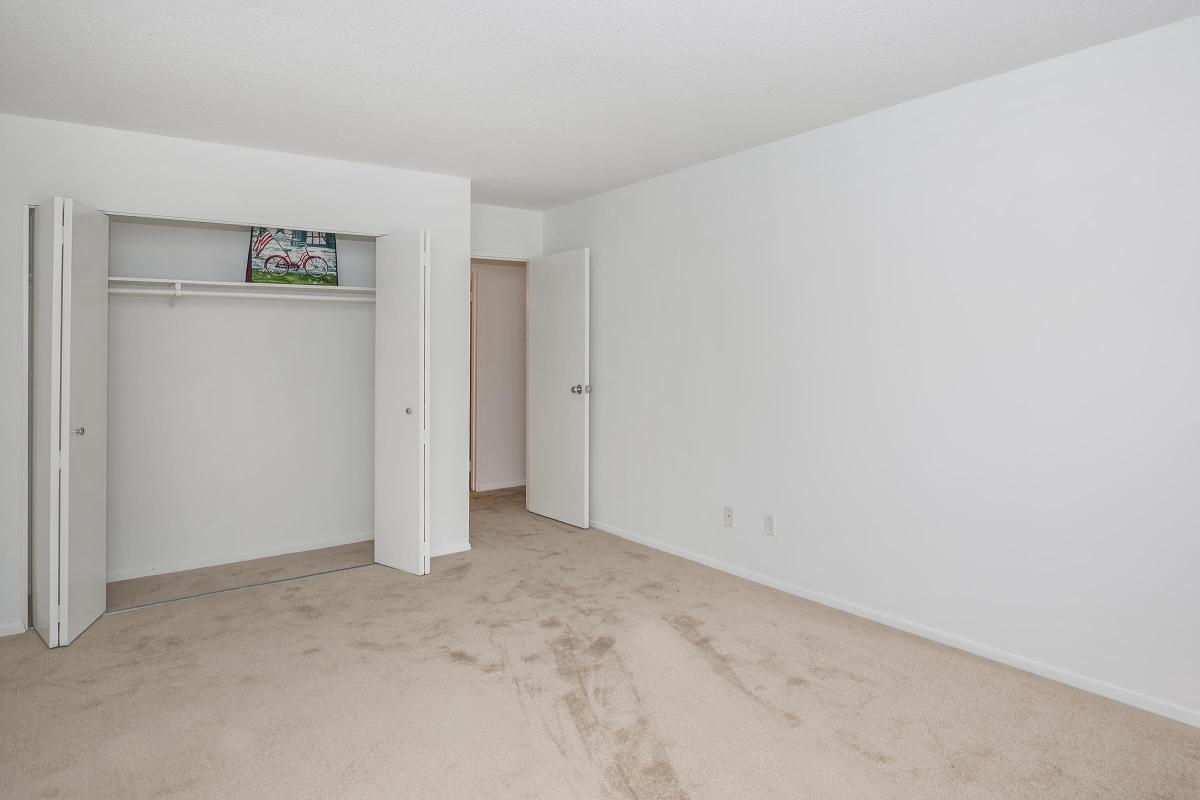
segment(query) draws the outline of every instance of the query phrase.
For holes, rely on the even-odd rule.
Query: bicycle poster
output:
[[[338,286],[336,240],[334,233],[256,226],[251,229],[246,275],[247,282]]]

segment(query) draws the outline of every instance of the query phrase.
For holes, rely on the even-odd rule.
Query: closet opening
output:
[[[291,232],[275,231],[260,252],[292,283],[247,283],[247,261],[255,246],[251,226],[115,216],[109,219],[108,519],[106,609],[112,611],[374,563],[372,533],[375,239],[369,236],[320,234],[322,249],[300,249],[301,254],[323,253],[326,237],[334,254],[321,264],[325,285],[299,285],[306,273],[288,254]]]
[[[70,644],[103,613],[376,564],[423,576],[429,572],[429,290],[431,239],[428,230],[373,234],[211,221],[103,211],[59,196],[32,208],[24,251],[31,268],[28,305],[30,454],[29,613],[31,625],[51,648]]]

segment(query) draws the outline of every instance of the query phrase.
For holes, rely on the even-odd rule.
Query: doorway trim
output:
[[[469,336],[470,340],[469,413],[469,493],[477,491],[476,469],[477,453],[478,405],[477,401],[478,393],[477,346],[478,326],[478,269],[475,265],[476,258],[472,258],[470,269],[470,309]]]
[[[477,479],[479,455],[478,446],[479,414],[480,406],[478,399],[478,312],[479,270],[486,267],[526,268],[530,259],[537,256],[525,257],[471,254],[470,259],[469,322],[469,384],[469,458],[468,462],[469,480],[468,491],[471,495],[481,492]],[[494,491],[497,487],[483,487],[482,492]],[[525,328],[524,318],[521,329]]]
[[[477,328],[477,307],[478,271],[474,262],[478,261],[507,262],[523,265],[538,254],[526,255],[501,254],[470,250],[469,255],[470,282],[468,299],[469,307],[469,407],[468,430],[469,449],[468,458],[468,495],[477,491],[476,471],[477,453],[477,443],[476,432],[478,427],[477,406],[477,355],[476,350]]]
[[[33,444],[34,428],[32,418],[33,407],[31,394],[33,389],[32,372],[33,361],[32,350],[32,290],[35,237],[34,227],[37,204],[22,205],[22,229],[23,233],[22,256],[23,273],[22,300],[21,364],[18,381],[20,418],[24,421],[24,434],[19,445],[22,451],[24,500],[24,528],[23,549],[19,555],[19,563],[25,564],[25,601],[21,604],[20,630],[9,630],[0,628],[0,635],[23,632],[29,629],[32,618],[32,560],[30,556],[32,545],[33,525],[32,518],[33,496]]]

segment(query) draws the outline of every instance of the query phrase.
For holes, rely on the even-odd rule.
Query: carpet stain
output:
[[[441,580],[446,581],[455,581],[462,580],[470,571],[472,567],[472,563],[466,560],[465,562],[455,565],[437,573],[436,577]]]
[[[697,651],[713,672],[741,693],[750,697],[754,697],[753,693],[748,689],[731,665],[735,659],[731,656],[719,653],[712,644],[709,638],[700,633],[701,622],[690,615],[667,615],[662,618]]]
[[[484,663],[480,661],[479,657],[461,650],[452,650],[448,652],[448,658],[452,663],[477,667],[482,673],[489,674],[503,670],[505,665],[502,661],[491,663]]]
[[[894,758],[872,747],[862,744],[852,732],[842,729],[835,730],[837,738],[851,750],[873,764],[882,766],[891,763]]]
[[[557,674],[572,687],[560,696],[560,708],[569,719],[575,734],[574,746],[582,747],[587,759],[599,770],[610,789],[627,799],[660,798],[664,800],[687,800],[688,795],[679,784],[665,745],[655,734],[644,712],[642,701],[629,671],[619,657],[615,638],[609,635],[590,637],[569,631],[548,643],[555,660]],[[572,743],[559,741],[559,751],[571,753]]]
[[[614,645],[615,641],[612,636],[600,636],[591,642],[588,648],[589,654],[594,657],[599,657],[603,655]]]
[[[303,604],[292,608],[293,612],[302,616],[310,620],[316,620],[323,616],[323,612],[317,607],[311,604]]]
[[[473,665],[478,664],[478,658],[461,650],[453,650],[448,653],[450,660],[455,663],[465,664],[469,664]]]
[[[702,658],[712,672],[746,697],[777,714],[792,727],[799,725],[802,720],[798,714],[778,706],[747,686],[732,666],[737,661],[732,655],[722,654],[714,647],[709,638],[700,632],[701,621],[689,615],[666,615],[662,617]]]
[[[848,670],[835,666],[811,665],[807,668],[816,677],[827,680],[839,680],[862,684],[872,683],[867,678]]]
[[[386,642],[380,642],[364,639],[356,639],[351,641],[351,646],[357,650],[364,651],[368,651],[380,653],[395,652],[403,649],[404,645],[402,641]]]

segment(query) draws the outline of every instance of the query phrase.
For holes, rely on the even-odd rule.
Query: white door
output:
[[[31,558],[34,626],[49,646],[68,645],[106,610],[106,526],[108,271],[108,216],[69,199],[55,198],[52,215],[49,203],[35,212],[34,358],[34,539]]]
[[[62,202],[58,201],[36,207],[30,244],[33,261],[31,292],[32,296],[30,334],[32,338],[31,369],[31,528],[30,560],[31,624],[49,647],[58,647],[59,549],[58,461],[60,424],[59,409],[60,361],[57,350],[60,346],[61,282],[60,266],[56,269],[56,251],[61,265]]]
[[[429,492],[428,479],[429,446],[428,427],[428,297],[430,258],[430,239],[428,231],[393,234],[376,239],[375,430],[375,562],[422,576],[429,573],[430,549],[427,511]]]
[[[589,253],[586,248],[530,259],[527,268],[527,510],[582,528],[589,528],[589,408],[591,388],[589,374]]]

